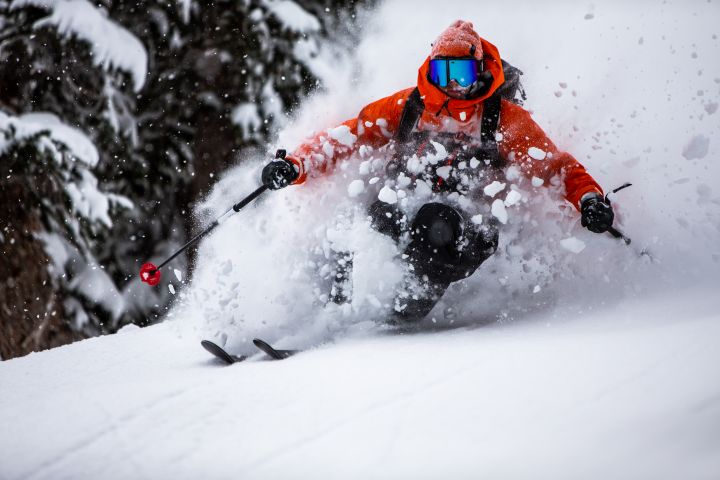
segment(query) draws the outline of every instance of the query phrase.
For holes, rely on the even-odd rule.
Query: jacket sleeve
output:
[[[295,184],[302,184],[307,178],[331,172],[338,163],[346,159],[361,147],[368,148],[379,148],[388,143],[394,136],[399,124],[405,102],[413,89],[409,88],[388,97],[383,98],[365,106],[356,118],[348,120],[336,127],[327,129],[308,139],[296,149],[288,159],[294,163],[299,170],[299,176]]]
[[[579,162],[571,155],[558,149],[531,117],[529,113],[521,107],[511,102],[503,100],[501,105],[500,122],[498,131],[502,136],[498,142],[499,151],[501,156],[507,159],[509,164],[517,165],[526,176],[541,178],[547,186],[556,177],[564,182],[565,192],[565,198],[579,210],[582,196],[590,192],[596,192],[602,195],[603,191],[601,187]]]

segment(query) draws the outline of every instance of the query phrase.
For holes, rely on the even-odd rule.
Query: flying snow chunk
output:
[[[328,133],[331,138],[348,147],[352,147],[355,143],[358,137],[351,133],[350,128],[345,125],[342,125],[335,128],[329,129]]]
[[[353,198],[358,196],[364,191],[365,187],[363,180],[358,179],[351,182],[348,186],[348,195]]]
[[[708,153],[709,149],[709,145],[710,139],[703,135],[695,135],[684,148],[682,154],[687,160],[700,159],[704,158]]]
[[[544,180],[538,177],[534,176],[533,176],[531,180],[532,186],[535,187],[539,187],[543,185],[544,184]]]
[[[536,147],[530,147],[528,150],[528,155],[532,158],[536,160],[544,160],[547,156],[546,152]]]
[[[533,289],[533,293],[539,293],[541,291],[541,287],[538,285],[536,285]]]
[[[176,292],[174,287],[170,282],[168,285],[168,288],[171,294],[174,295],[176,294]]]
[[[364,161],[360,163],[358,170],[359,174],[362,175],[367,175],[370,173],[371,167],[371,163],[368,159],[368,161]]]
[[[496,218],[503,224],[507,224],[508,217],[503,200],[497,199],[492,203],[491,211],[492,215]]]
[[[488,196],[492,198],[494,196],[505,188],[506,184],[497,181],[493,181],[492,183],[483,188],[483,192]]]
[[[510,165],[507,169],[505,173],[505,179],[511,182],[517,180],[521,177],[521,172],[519,168],[515,165]]]
[[[436,153],[434,154],[428,154],[426,158],[430,164],[435,165],[440,162],[446,159],[448,155],[446,148],[442,144],[435,142],[431,140],[430,142],[434,149]]]
[[[175,276],[179,282],[182,282],[182,273],[180,270],[176,269],[173,270]]]
[[[419,198],[423,198],[428,197],[432,195],[432,187],[426,182],[422,180],[416,180],[415,187],[415,195]]]
[[[473,223],[477,225],[478,225],[482,224],[482,218],[483,218],[481,214],[478,214],[471,217],[472,224]]]
[[[444,180],[447,180],[449,177],[451,173],[453,167],[449,166],[444,166],[436,169],[436,174]]]
[[[384,202],[389,204],[393,204],[397,203],[398,198],[397,197],[397,193],[391,188],[385,185],[380,191],[378,195],[378,199]]]
[[[511,190],[507,195],[504,203],[506,207],[508,207],[514,205],[522,199],[522,195],[517,191],[515,190]]]
[[[331,143],[329,142],[324,142],[322,146],[322,150],[325,155],[328,159],[332,159],[334,156],[334,149]]]
[[[581,240],[574,237],[570,237],[560,241],[561,247],[573,253],[577,254],[583,251],[586,247],[585,243]]]

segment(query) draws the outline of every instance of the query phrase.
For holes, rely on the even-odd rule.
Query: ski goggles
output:
[[[431,82],[436,85],[443,88],[447,87],[450,81],[454,80],[462,87],[468,87],[477,81],[478,77],[478,72],[482,70],[482,62],[474,58],[458,58],[436,58],[430,60],[429,77]]]

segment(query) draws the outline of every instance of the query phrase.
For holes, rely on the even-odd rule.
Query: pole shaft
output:
[[[185,243],[184,245],[158,266],[153,271],[149,272],[152,275],[166,265],[193,244],[212,231],[220,224],[220,220],[232,211],[237,212],[239,211],[268,189],[268,186],[264,185],[255,190],[249,195],[235,205],[218,219],[212,223],[204,230]]]

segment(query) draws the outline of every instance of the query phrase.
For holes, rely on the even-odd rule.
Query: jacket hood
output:
[[[504,82],[504,77],[501,58],[497,48],[491,43],[481,38],[484,68],[492,73],[494,80],[490,88],[484,95],[471,99],[457,99],[449,97],[429,80],[429,69],[430,57],[426,58],[419,70],[417,86],[427,111],[435,114],[442,110],[441,114],[450,115],[457,120],[464,121],[469,111],[476,112],[483,101],[491,96]],[[460,112],[465,112],[465,117],[461,120]]]

